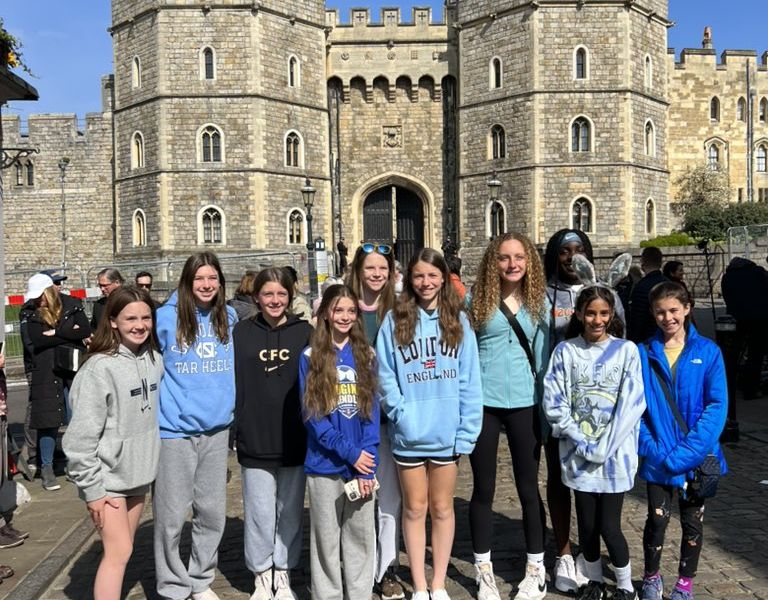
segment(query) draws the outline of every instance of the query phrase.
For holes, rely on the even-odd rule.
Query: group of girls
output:
[[[641,349],[624,340],[614,292],[599,284],[581,288],[573,305],[569,330],[549,358],[559,313],[552,314],[544,268],[534,245],[523,235],[507,234],[495,238],[485,251],[472,292],[462,303],[450,282],[449,268],[439,251],[423,249],[412,258],[404,275],[402,292],[396,296],[394,258],[389,244],[364,243],[357,249],[346,284],[328,286],[318,307],[316,329],[290,314],[294,283],[283,269],[265,269],[255,278],[253,296],[259,312],[239,323],[224,303],[224,278],[215,255],[192,255],[185,266],[177,292],[157,313],[159,348],[153,346],[151,303],[136,290],[126,289],[112,299],[73,388],[74,417],[64,441],[72,474],[104,539],[105,553],[95,582],[96,598],[117,598],[148,484],[155,480],[153,500],[158,593],[166,598],[214,599],[211,584],[225,518],[227,430],[235,413],[235,443],[242,470],[246,564],[255,577],[254,600],[295,598],[288,573],[299,563],[305,487],[309,492],[311,585],[313,597],[325,600],[368,598],[375,581],[384,600],[405,596],[396,576],[400,523],[408,556],[415,600],[447,600],[446,577],[455,528],[453,500],[460,457],[468,454],[474,481],[470,519],[479,600],[499,599],[491,556],[497,442],[503,424],[522,508],[527,564],[516,599],[543,599],[547,589],[544,561],[545,509],[536,485],[541,446],[545,445],[549,471],[548,496],[558,550],[556,581],[589,600],[604,598],[599,539],[605,540],[617,580],[616,598],[633,598],[628,547],[619,527],[623,494],[632,487],[639,454],[644,457],[641,475],[648,480],[649,515],[644,536],[645,560],[643,599],[661,599],[660,557],[672,493],[680,489],[685,542],[673,600],[688,600],[701,544],[703,502],[684,492],[689,473],[713,450],[724,418],[725,383],[719,350],[685,323],[691,303],[674,283],[653,290],[651,302],[660,331]],[[587,252],[583,233],[559,232],[552,277],[568,284],[571,255]],[[680,432],[649,364],[657,362],[672,388],[691,433]],[[193,507],[193,548],[188,568],[179,557],[179,538],[188,508]],[[575,492],[582,560],[570,559],[570,489]],[[426,581],[426,515],[431,518],[432,579]]]

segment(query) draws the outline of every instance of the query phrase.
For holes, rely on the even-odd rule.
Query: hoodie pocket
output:
[[[406,401],[402,415],[395,424],[394,440],[396,445],[403,449],[421,451],[446,451],[453,452],[459,421],[458,399],[450,397],[442,397]]]
[[[150,483],[155,480],[159,457],[160,439],[158,430],[144,432],[136,436],[123,440],[112,441],[102,445],[99,451],[99,457],[103,464],[104,485],[108,491],[120,491],[127,490]]]

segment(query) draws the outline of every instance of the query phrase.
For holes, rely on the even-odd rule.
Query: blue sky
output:
[[[76,113],[82,118],[85,113],[100,110],[100,77],[112,71],[111,39],[107,31],[110,21],[110,2],[106,0],[1,0],[0,12],[9,31],[24,42],[24,59],[37,77],[28,79],[39,90],[41,99],[37,102],[18,102],[4,108],[4,114],[18,114],[23,117],[30,113]],[[768,32],[765,15],[765,0],[737,0],[729,3],[718,0],[670,0],[670,15],[677,25],[669,32],[669,45],[679,50],[685,47],[700,47],[704,26],[713,26],[715,46],[719,52],[727,48],[757,50],[759,55],[768,49]],[[339,9],[343,21],[347,20],[350,7],[368,6],[377,20],[381,6],[400,6],[404,16],[409,17],[413,6],[431,6],[437,19],[442,16],[442,1],[428,0],[409,2],[362,0],[347,1],[327,0],[327,7]]]

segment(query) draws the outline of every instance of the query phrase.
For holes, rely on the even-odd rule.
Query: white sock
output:
[[[485,553],[474,553],[474,564],[477,565],[484,563],[491,563],[491,550]]]
[[[602,561],[600,557],[596,561],[592,562],[586,560],[586,558],[584,562],[585,566],[585,571],[584,575],[591,581],[603,583],[602,568]]]
[[[617,587],[624,590],[630,591],[634,591],[634,588],[632,584],[631,573],[631,562],[624,567],[614,567],[614,572],[616,579]]]
[[[527,553],[527,562],[539,568],[544,569],[544,552],[540,553],[533,554]]]

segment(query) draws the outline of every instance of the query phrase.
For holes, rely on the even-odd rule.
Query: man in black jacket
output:
[[[101,320],[108,297],[114,290],[123,285],[124,279],[117,268],[104,268],[97,275],[97,284],[102,293],[102,297],[94,303],[90,324],[92,332],[95,333]]]
[[[638,344],[645,341],[656,332],[656,323],[651,311],[649,299],[649,293],[654,286],[668,280],[661,272],[663,257],[661,250],[656,247],[645,247],[641,254],[640,266],[644,274],[643,278],[637,283],[632,291],[629,306],[628,327],[627,338]]]

